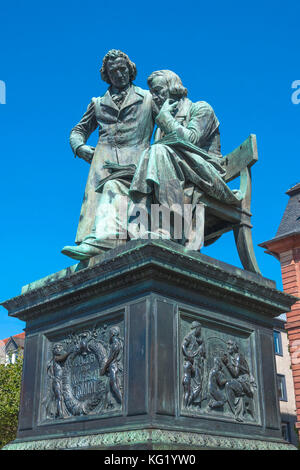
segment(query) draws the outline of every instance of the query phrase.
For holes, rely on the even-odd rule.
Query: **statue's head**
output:
[[[128,86],[135,78],[137,74],[136,66],[129,58],[125,53],[119,50],[113,49],[107,53],[103,59],[102,66],[100,71],[102,80],[118,89],[122,89]]]
[[[52,349],[54,355],[59,355],[63,353],[64,349],[64,347],[62,343],[58,343],[54,344],[54,345]]]
[[[118,326],[114,326],[110,328],[110,338],[114,338],[112,337],[116,336],[118,337],[120,334],[120,328]]]
[[[191,329],[193,330],[195,336],[198,337],[201,335],[201,324],[197,321],[193,321],[191,325]]]
[[[167,99],[172,99],[176,101],[180,100],[182,98],[187,96],[187,90],[182,84],[182,82],[179,76],[173,72],[169,70],[161,70],[157,71],[154,71],[148,78],[147,82],[154,101],[156,105],[159,109]]]
[[[227,349],[229,353],[229,354],[233,354],[238,352],[239,350],[238,344],[235,341],[229,340],[227,342]]]

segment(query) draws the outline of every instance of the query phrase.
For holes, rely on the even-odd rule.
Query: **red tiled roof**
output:
[[[13,336],[9,336],[11,337],[2,340],[4,344],[8,344],[7,343],[10,339],[12,337],[14,339],[25,339],[25,332],[23,332],[21,333]]]

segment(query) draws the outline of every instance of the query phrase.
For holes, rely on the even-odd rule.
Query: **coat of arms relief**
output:
[[[124,347],[123,332],[123,326],[120,322],[109,325],[105,324],[80,331],[72,332],[64,339],[49,343],[47,369],[45,376],[45,397],[42,401],[41,415],[43,420],[64,419],[74,416],[91,415],[104,415],[108,413],[121,411],[123,402],[123,351]]]

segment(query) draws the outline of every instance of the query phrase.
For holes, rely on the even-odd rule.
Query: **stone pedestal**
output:
[[[182,247],[169,241],[140,241],[130,242],[103,255],[72,267],[24,287],[21,295],[3,303],[11,315],[26,321],[26,337],[18,437],[6,449],[285,449],[294,448],[282,440],[276,382],[272,322],[273,317],[289,310],[296,298],[278,291],[272,281],[213,259],[199,253],[185,252]]]

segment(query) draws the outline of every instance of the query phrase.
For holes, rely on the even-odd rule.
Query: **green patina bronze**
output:
[[[172,431],[157,429],[140,429],[142,430],[125,431],[55,439],[32,440],[27,442],[15,442],[6,446],[3,450],[60,450],[111,449],[144,449],[146,448],[156,450],[202,450],[200,449],[212,450],[297,450],[295,447],[287,443],[277,442],[266,442],[262,440],[247,439],[188,432]]]
[[[104,96],[92,99],[85,114],[80,121],[71,131],[70,141],[74,154],[87,161],[91,164],[77,231],[76,242],[81,244],[79,251],[76,247],[64,247],[63,253],[76,259],[84,259],[118,245],[115,232],[110,230],[111,220],[110,214],[101,212],[101,206],[110,205],[116,210],[116,219],[118,219],[120,211],[119,196],[128,197],[129,181],[119,180],[114,181],[111,188],[108,184],[103,194],[99,194],[95,190],[101,180],[111,174],[106,167],[107,162],[117,165],[137,164],[141,154],[150,144],[154,123],[152,112],[152,100],[150,92],[137,87],[132,83],[136,76],[137,72],[135,64],[122,51],[112,50],[104,56],[101,72],[102,79],[110,85]],[[88,137],[99,127],[99,140],[96,149],[85,144]],[[89,243],[82,242],[88,239]]]
[[[274,282],[259,275],[226,264],[196,252],[187,252],[181,244],[160,240],[135,240],[67,269],[25,286],[20,295],[3,303],[10,316],[26,321],[26,339],[23,382],[17,439],[6,449],[202,449],[294,449],[281,438],[279,407],[276,391],[276,375],[273,352],[273,318],[288,310],[295,301],[294,297],[276,290]]]
[[[168,230],[154,230],[155,235],[175,240],[189,249],[199,251],[203,244],[211,244],[227,231],[234,230],[238,252],[245,269],[259,273],[252,242],[250,217],[251,183],[250,167],[257,159],[255,136],[251,136],[237,150],[223,158],[221,152],[219,122],[211,106],[204,101],[193,103],[187,98],[187,90],[182,84],[180,77],[170,70],[154,71],[148,79],[149,91],[142,90],[133,84],[137,71],[134,63],[121,51],[111,50],[104,58],[100,75],[110,86],[104,96],[92,99],[84,116],[71,132],[70,141],[74,154],[91,163],[76,239],[77,246],[66,246],[61,252],[77,260],[85,260],[126,242],[131,238],[141,237],[141,232],[137,235],[129,221],[135,218],[140,208],[146,213],[146,237],[154,235],[148,223],[152,215],[153,204],[157,204],[162,208],[174,214],[174,224],[184,217],[185,207],[189,204],[193,221],[189,230],[175,236],[176,228],[171,224]],[[87,138],[99,126],[99,138],[96,149],[86,145]],[[241,175],[240,189],[232,191],[226,183]],[[150,145],[154,124],[156,127],[154,143]],[[197,219],[197,208],[202,205],[201,217]]]
[[[76,239],[78,245],[65,247],[62,253],[81,261],[75,265],[24,286],[20,295],[2,303],[11,316],[26,321],[26,339],[23,380],[17,439],[4,450],[131,449],[173,450],[177,449],[290,450],[295,448],[282,440],[273,345],[273,318],[290,309],[297,299],[292,296],[278,291],[274,282],[261,276],[254,254],[251,235],[251,167],[257,160],[256,137],[252,134],[232,153],[222,157],[220,143],[219,122],[211,106],[203,101],[191,102],[179,76],[168,70],[153,72],[148,79],[150,91],[143,90],[132,83],[136,76],[136,66],[122,51],[110,50],[103,60],[100,77],[111,86],[103,96],[92,99],[85,114],[71,132],[70,141],[74,154],[91,164]],[[161,225],[155,233],[159,238],[135,236],[133,227],[137,219],[135,208],[140,206],[150,220],[153,204],[166,208],[173,208],[174,216],[168,235]],[[244,270],[198,253],[202,245],[208,245],[232,229]],[[191,233],[203,232],[191,247],[188,233],[175,240],[175,225],[186,206],[192,208]],[[88,138],[99,127],[99,137],[96,148],[87,145]],[[227,183],[240,176],[240,188],[232,192]],[[201,216],[196,212],[201,207]]]

